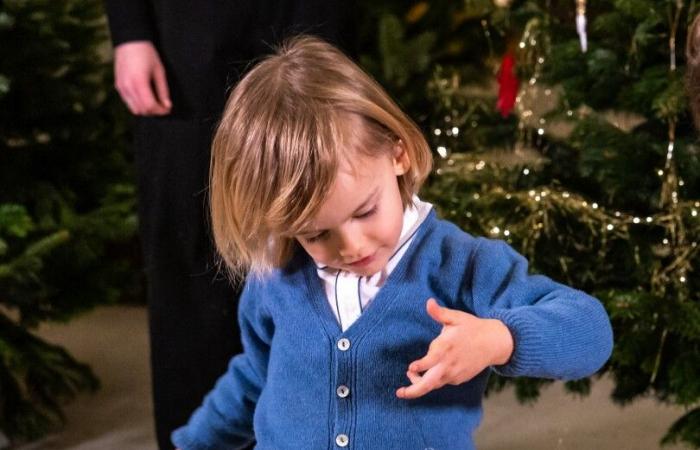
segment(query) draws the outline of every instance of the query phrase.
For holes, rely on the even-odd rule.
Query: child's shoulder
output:
[[[422,241],[427,244],[427,247],[445,253],[450,253],[454,251],[471,251],[479,245],[479,241],[483,240],[484,238],[477,237],[463,230],[451,221],[439,218],[436,214],[426,220],[427,229],[423,236]]]
[[[421,241],[421,253],[431,255],[439,259],[443,266],[451,260],[463,267],[487,261],[495,261],[507,262],[522,258],[508,243],[500,239],[495,239],[483,236],[475,236],[463,230],[451,221],[434,216]]]

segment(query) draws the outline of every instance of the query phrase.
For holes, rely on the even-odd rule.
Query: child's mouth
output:
[[[349,264],[350,266],[354,268],[358,268],[366,266],[371,263],[374,259],[374,254],[365,257]]]

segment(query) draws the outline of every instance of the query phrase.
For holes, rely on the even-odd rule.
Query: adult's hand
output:
[[[157,51],[150,41],[134,41],[121,44],[115,48],[114,59],[115,86],[125,104],[133,114],[145,116],[158,115],[166,115],[170,113],[172,106],[164,67]]]

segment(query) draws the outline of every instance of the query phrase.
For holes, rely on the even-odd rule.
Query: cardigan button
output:
[[[348,446],[349,442],[349,437],[345,434],[338,434],[335,439],[336,445],[340,447],[344,447]]]
[[[343,385],[339,385],[336,391],[338,397],[342,398],[346,398],[350,394],[350,390],[347,386]]]
[[[342,351],[347,351],[350,347],[351,344],[349,339],[346,338],[342,338],[338,340],[337,345],[338,349]]]

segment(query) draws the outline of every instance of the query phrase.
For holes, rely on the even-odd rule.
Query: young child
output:
[[[473,237],[448,222],[438,219],[431,206],[415,196],[431,167],[431,151],[417,127],[370,77],[332,46],[310,37],[298,37],[254,68],[232,92],[213,144],[210,199],[215,242],[233,276],[250,271],[240,302],[239,316],[245,353],[236,357],[186,426],[173,432],[173,442],[183,450],[243,448],[255,440],[259,449],[424,449],[447,450],[473,449],[472,435],[482,416],[481,400],[491,368],[504,375],[573,379],[591,375],[605,363],[612,349],[612,334],[607,314],[596,299],[539,275],[529,275],[526,260],[503,242]]]

